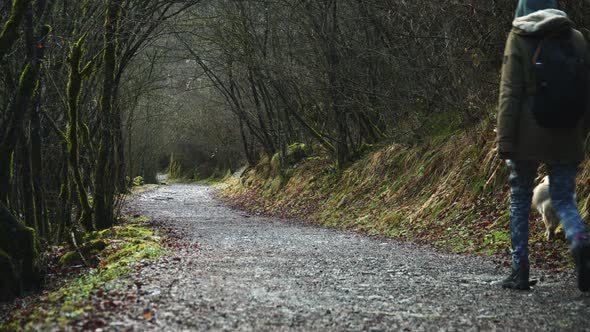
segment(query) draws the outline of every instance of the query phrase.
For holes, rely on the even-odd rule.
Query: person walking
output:
[[[505,160],[510,171],[509,182],[511,189],[510,222],[512,249],[512,263],[510,276],[498,283],[505,289],[529,290],[531,285],[529,278],[529,217],[534,186],[538,166],[543,162],[547,167],[549,177],[551,202],[564,228],[576,266],[579,290],[590,291],[590,248],[587,231],[575,201],[576,177],[579,165],[585,158],[585,140],[590,127],[588,107],[588,88],[590,57],[585,39],[581,33],[573,28],[573,23],[564,11],[559,11],[556,0],[520,0],[511,32],[507,40],[503,62],[499,102],[497,138],[497,148],[500,158]]]

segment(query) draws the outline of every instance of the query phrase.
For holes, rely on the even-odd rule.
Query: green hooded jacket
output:
[[[515,19],[506,44],[502,72],[500,92],[497,135],[498,151],[501,158],[506,159],[552,163],[580,163],[585,157],[584,149],[586,136],[590,127],[590,112],[587,111],[584,118],[575,129],[548,129],[539,126],[533,116],[531,107],[536,88],[532,60],[534,56],[535,46],[542,37],[568,29],[571,30],[571,40],[576,49],[586,58],[586,63],[590,64],[590,58],[585,39],[580,32],[572,28],[573,24],[564,12],[554,9],[544,9]]]

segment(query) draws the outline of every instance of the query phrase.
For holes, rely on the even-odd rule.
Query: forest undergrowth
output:
[[[272,158],[263,158],[259,164],[246,170],[239,179],[232,177],[227,179],[219,195],[231,204],[255,213],[297,219],[333,227],[352,230],[372,235],[383,235],[398,240],[429,245],[448,252],[493,256],[498,264],[508,265],[510,257],[508,173],[503,161],[498,159],[494,150],[494,127],[491,121],[485,121],[468,131],[455,130],[431,137],[415,145],[392,144],[373,148],[342,171],[338,171],[329,159],[318,156],[307,157],[280,172],[272,162]],[[554,270],[565,270],[573,266],[563,234],[559,234],[553,243],[544,238],[544,223],[535,211],[531,216],[531,259],[536,267]],[[582,211],[588,211],[590,187],[588,179],[590,168],[587,162],[579,174],[578,197]]]
[[[69,329],[78,330],[95,330],[105,326],[110,311],[124,310],[120,308],[133,301],[141,287],[141,281],[136,282],[136,289],[123,288],[118,281],[120,277],[128,277],[148,261],[170,253],[166,240],[161,231],[153,227],[153,221],[146,217],[138,214],[131,214],[124,217],[122,223],[109,229],[85,234],[79,246],[65,246],[55,247],[47,253],[48,264],[46,281],[42,292],[29,295],[0,306],[0,331],[24,331],[33,330],[40,331]],[[136,187],[135,193],[146,191],[149,186]],[[151,319],[151,314],[147,311],[141,319]]]

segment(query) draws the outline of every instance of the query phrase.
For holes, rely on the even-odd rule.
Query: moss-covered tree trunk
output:
[[[39,267],[36,234],[33,229],[25,226],[17,220],[7,207],[0,201],[0,301],[7,300],[19,295],[23,290],[32,289],[37,289],[40,285],[41,275]]]
[[[86,36],[83,36],[73,45],[68,60],[70,68],[70,72],[67,90],[68,110],[68,127],[67,131],[68,147],[68,161],[78,196],[79,203],[81,208],[79,222],[84,231],[90,231],[94,229],[92,222],[92,209],[90,205],[80,170],[79,153],[78,128],[79,117],[78,114],[78,105],[82,86],[83,76],[80,67],[81,58],[83,53],[83,46]]]
[[[26,65],[21,75],[19,82],[16,99],[9,112],[10,120],[6,129],[5,134],[0,143],[0,177],[0,201],[8,205],[8,198],[10,190],[11,164],[11,156],[16,148],[17,142],[21,134],[26,114],[30,107],[31,99],[35,86],[35,74],[32,65]]]
[[[31,164],[30,162],[31,158],[31,145],[24,132],[19,141],[19,150],[17,154],[18,158],[16,164],[20,165],[19,171],[20,175],[20,185],[22,197],[23,211],[24,221],[26,226],[38,230],[35,220],[34,195],[34,191],[32,179]]]
[[[0,136],[0,202],[8,203],[10,188],[11,157],[16,145],[18,139],[21,134],[22,126],[34,89],[34,82],[35,74],[34,69],[30,65],[26,65],[22,72],[20,79],[16,97],[13,106],[9,108],[8,120],[8,126],[4,132],[4,136]],[[27,11],[30,7],[30,2],[23,0],[14,0],[12,8],[11,15],[0,34],[0,62],[7,52],[11,50],[19,35],[19,27],[24,18]]]
[[[104,74],[102,95],[100,101],[100,111],[99,115],[101,131],[100,132],[100,145],[98,148],[98,158],[93,178],[94,190],[94,216],[95,224],[98,229],[104,229],[113,225],[114,219],[114,174],[109,174],[114,170],[113,129],[113,96],[116,65],[117,37],[116,37],[121,5],[121,0],[108,0],[105,17],[104,30],[104,41],[103,62]]]
[[[111,100],[112,108],[112,129],[113,147],[112,151],[113,155],[113,172],[114,170],[113,178],[115,191],[119,193],[127,191],[127,184],[125,180],[125,165],[124,144],[122,122],[120,105],[118,104],[119,98],[120,87],[122,76],[121,68],[119,67],[114,74],[113,87]]]
[[[43,54],[43,47],[42,38],[49,33],[49,28],[42,26],[40,17],[34,17],[42,15],[45,6],[43,1],[32,1],[25,13],[24,33],[26,60],[33,67],[35,90],[27,109],[25,113],[28,115],[21,131],[20,145],[21,157],[20,161],[22,176],[21,186],[24,197],[23,201],[25,208],[25,224],[35,229],[41,237],[47,239],[49,234],[48,227],[44,221],[44,207],[42,195],[42,182],[40,178],[42,176],[41,157],[40,119],[39,115],[41,99],[40,73]]]
[[[30,0],[14,0],[11,12],[11,15],[9,19],[6,23],[0,35],[0,60],[2,60],[6,54],[6,53],[10,51],[13,45],[18,38],[19,34],[19,26],[24,17],[27,10],[30,5]]]
[[[6,126],[0,139],[0,300],[6,300],[18,295],[24,289],[39,287],[40,275],[37,259],[37,243],[35,229],[35,223],[33,186],[31,181],[30,146],[25,136],[26,119],[29,114],[37,82],[38,68],[34,62],[31,52],[27,51],[27,56],[18,84],[14,100],[8,109]],[[11,49],[19,37],[21,22],[29,15],[28,23],[25,28],[28,37],[32,30],[32,14],[31,1],[21,0],[14,0],[10,18],[0,34],[0,62]],[[19,222],[9,210],[8,204],[17,204],[9,201],[10,193],[11,178],[15,175],[13,170],[15,150],[20,155],[21,163],[19,181],[23,187],[25,206],[25,214],[31,227],[27,227]]]
[[[61,177],[64,181],[61,185],[59,197],[60,204],[59,208],[60,214],[58,229],[56,233],[57,238],[60,239],[64,238],[68,234],[72,227],[72,219],[71,215],[72,207],[72,191],[70,188],[75,185],[71,183],[69,172],[69,147],[62,147],[63,163],[61,170]]]
[[[120,109],[117,107],[115,110],[114,118],[115,130],[114,140],[115,154],[115,175],[115,187],[116,191],[121,193],[127,191],[127,183],[125,180],[125,155],[124,142]]]
[[[32,177],[34,217],[40,237],[49,240],[50,234],[50,227],[46,212],[44,187],[43,180],[44,171],[43,167],[42,144],[41,107],[43,86],[42,63],[44,56],[45,47],[43,41],[50,31],[50,27],[37,22],[34,32],[30,51],[33,65],[37,74],[36,92],[33,99],[30,112],[30,125],[29,129],[30,149],[30,165]],[[44,13],[45,8],[45,1],[36,1],[38,14]]]
[[[50,226],[48,222],[45,204],[45,196],[43,182],[43,174],[44,172],[43,165],[41,130],[40,111],[41,105],[40,96],[38,95],[33,102],[31,112],[30,127],[31,165],[33,193],[34,211],[35,221],[41,236],[46,239],[48,239],[50,235]],[[40,93],[41,89],[38,89],[38,94]]]

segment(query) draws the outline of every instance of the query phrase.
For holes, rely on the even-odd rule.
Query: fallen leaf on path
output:
[[[146,320],[150,320],[154,317],[154,313],[150,310],[149,309],[145,309],[142,317]]]

